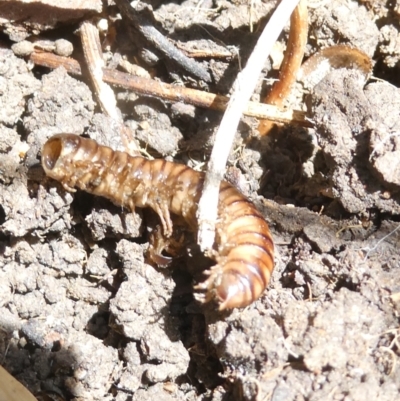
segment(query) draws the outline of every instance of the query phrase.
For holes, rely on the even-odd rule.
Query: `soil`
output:
[[[288,126],[277,128],[266,138],[257,138],[257,120],[243,117],[229,162],[227,177],[253,200],[270,225],[276,247],[276,265],[270,285],[260,299],[247,308],[218,313],[215,303],[201,304],[194,297],[193,285],[205,278],[200,274],[210,262],[197,249],[193,236],[187,235],[187,249],[166,269],[148,264],[148,229],[154,216],[141,209],[133,213],[84,192],[68,193],[58,183],[46,178],[40,164],[40,149],[52,134],[63,132],[83,134],[115,148],[124,148],[119,136],[97,105],[87,79],[72,78],[62,68],[52,71],[34,68],[7,48],[0,51],[0,363],[36,395],[59,397],[64,400],[190,400],[355,401],[400,399],[400,134],[399,105],[400,31],[398,6],[387,2],[335,0],[310,7],[307,57],[321,48],[342,42],[358,48],[374,59],[373,77],[366,82],[355,68],[334,69],[309,92],[299,87],[287,106],[307,108],[316,128],[310,129]],[[226,95],[276,3],[253,2],[251,33],[248,1],[186,1],[181,3],[153,1],[154,22],[174,43],[191,48],[229,49],[233,55],[228,58],[204,58],[199,61],[211,73],[213,82],[206,86],[154,52],[144,42],[125,34],[131,28],[121,21],[116,21],[117,38],[111,50],[134,57],[158,78]],[[139,96],[116,89],[119,107],[143,151],[203,170],[212,148],[213,135],[221,118],[221,113]],[[56,35],[70,38],[74,27],[66,27]],[[266,90],[263,76],[254,99]],[[278,76],[268,61],[264,74]],[[284,32],[280,40],[283,45],[288,34]]]

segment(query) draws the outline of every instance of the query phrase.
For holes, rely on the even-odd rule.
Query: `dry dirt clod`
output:
[[[18,0],[5,0],[0,3],[0,12],[1,18],[0,25],[5,33],[9,35],[10,39],[18,42],[24,39],[33,33],[37,35],[42,31],[53,29],[62,24],[70,23],[85,17],[100,13],[103,7],[101,0],[76,0],[72,1],[68,0],[45,0],[34,2]]]
[[[126,149],[119,133],[97,105],[88,77],[81,74],[79,56],[80,45],[73,32],[85,12],[43,2],[12,1],[0,1],[0,24],[13,40],[27,39],[40,46],[31,33],[40,33],[42,51],[36,48],[28,60],[40,60],[41,67],[6,50],[0,50],[0,358],[3,367],[34,394],[57,394],[63,401],[228,400],[295,400],[398,401],[400,385],[399,320],[400,307],[399,256],[399,97],[398,62],[400,58],[398,10],[387,2],[323,1],[309,11],[310,28],[305,57],[335,45],[360,49],[374,62],[373,75],[384,81],[368,80],[346,64],[331,72],[310,92],[305,108],[303,87],[296,85],[287,105],[298,112],[300,127],[289,124],[260,141],[256,136],[258,119],[266,117],[264,105],[258,103],[263,85],[261,74],[246,116],[239,125],[228,161],[231,180],[250,196],[268,221],[276,246],[276,266],[268,289],[259,300],[246,309],[219,313],[213,305],[199,305],[193,297],[193,283],[201,282],[208,264],[187,234],[181,255],[173,259],[171,268],[159,268],[146,264],[148,216],[140,212],[132,214],[101,199],[78,192],[71,195],[55,182],[45,178],[39,163],[42,144],[51,134],[63,132],[77,132],[119,150]],[[203,170],[235,77],[243,67],[276,2],[208,1],[188,0],[184,2],[152,1],[155,25],[173,45],[183,44],[208,56],[195,59],[215,80],[206,93],[202,84],[159,57],[141,65],[149,70],[146,80],[113,69],[121,55],[131,63],[142,63],[145,47],[138,34],[127,41],[126,26],[117,18],[114,31],[107,34],[103,76],[113,88],[119,110],[140,138],[141,151],[157,158],[161,152],[171,161],[179,161]],[[63,12],[64,26],[50,33],[37,17],[37,10],[45,11],[41,20]],[[56,39],[74,41],[73,60],[53,54]],[[209,50],[235,49],[233,58],[209,59]],[[118,9],[112,5],[101,18],[112,20]],[[287,31],[280,36],[278,48],[284,48]],[[18,11],[21,18],[10,22],[9,15]],[[303,123],[311,111],[315,124]],[[270,62],[266,62],[264,76],[270,77]],[[71,15],[82,15],[69,25]]]
[[[315,122],[318,127],[317,132],[320,146],[326,155],[333,186],[333,196],[339,200],[346,210],[352,213],[359,213],[374,207],[380,210],[396,214],[400,213],[400,189],[390,186],[386,181],[390,183],[397,179],[398,173],[396,158],[396,146],[392,147],[396,140],[396,135],[391,136],[391,132],[395,132],[396,128],[393,122],[388,121],[388,127],[381,122],[392,113],[389,104],[398,97],[398,90],[394,90],[388,85],[384,91],[380,83],[371,83],[364,92],[364,76],[355,70],[338,69],[332,72],[315,87],[311,98],[313,105]],[[383,157],[378,157],[385,142],[384,137],[388,137],[390,149]],[[384,102],[376,101],[379,89],[381,99],[390,96],[390,102]],[[375,161],[375,168],[383,175],[380,177],[374,173],[370,158]],[[389,199],[381,195],[389,188],[393,190]],[[370,131],[373,126],[376,130],[371,136]],[[371,147],[370,136],[373,142]]]

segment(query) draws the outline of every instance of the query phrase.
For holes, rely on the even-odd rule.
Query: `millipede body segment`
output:
[[[150,160],[140,157],[133,157],[124,152],[115,151],[92,140],[71,134],[60,134],[52,137],[45,143],[42,152],[42,165],[48,176],[61,182],[66,190],[73,191],[77,188],[106,198],[133,211],[135,206],[152,208],[159,216],[165,237],[171,236],[173,228],[170,213],[182,216],[187,223],[193,230],[197,229],[196,213],[205,175],[184,165],[160,160]],[[216,242],[215,242],[216,253],[212,256],[218,263],[211,268],[207,280],[197,287],[206,290],[205,301],[215,297],[219,303],[220,310],[247,306],[258,298],[267,286],[274,267],[274,248],[272,239],[267,223],[252,203],[230,184],[224,181],[220,185]]]

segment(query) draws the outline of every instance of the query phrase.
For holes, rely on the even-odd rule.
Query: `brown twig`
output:
[[[186,56],[179,50],[147,20],[143,16],[140,10],[147,6],[137,2],[135,10],[129,0],[115,0],[115,2],[122,14],[132,22],[135,27],[145,38],[149,42],[164,55],[178,64],[185,70],[194,76],[203,80],[206,82],[211,82],[211,77],[207,70],[200,64]]]
[[[156,97],[171,101],[188,103],[196,106],[220,111],[224,111],[229,101],[228,97],[205,92],[198,90],[175,86],[146,78],[134,76],[115,70],[103,68],[103,80],[107,83],[133,91],[139,94]],[[282,123],[289,123],[309,127],[313,126],[304,112],[296,110],[288,110],[284,111],[280,110],[275,106],[263,104],[255,102],[248,102],[243,114],[263,119],[267,118],[274,121]],[[60,56],[50,53],[39,52],[35,51],[29,57],[34,64],[53,69],[63,66],[70,73],[78,76],[82,75],[82,71],[79,62],[73,59]]]
[[[264,101],[265,103],[281,107],[285,99],[289,94],[292,87],[295,81],[303,59],[308,35],[308,21],[307,0],[301,0],[292,14],[290,21],[290,31],[287,45],[280,71],[280,76],[278,81],[274,85]],[[259,126],[259,131],[261,136],[268,134],[274,124],[269,120],[261,120]]]

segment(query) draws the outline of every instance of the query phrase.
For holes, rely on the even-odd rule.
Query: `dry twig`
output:
[[[163,35],[147,21],[143,17],[140,12],[145,6],[139,2],[134,2],[132,3],[128,0],[114,0],[123,15],[131,21],[135,27],[146,39],[149,42],[164,55],[175,62],[192,75],[205,81],[206,82],[211,82],[211,76],[202,65],[186,56],[179,50]]]
[[[308,32],[308,19],[307,0],[300,0],[299,4],[293,12],[290,21],[290,31],[287,46],[281,66],[279,80],[273,86],[271,90],[264,100],[265,103],[281,107],[285,99],[288,96],[295,81],[303,59],[307,42]],[[261,136],[268,134],[274,124],[268,120],[261,120],[259,126],[259,131]]]
[[[243,71],[239,73],[234,84],[234,90],[218,130],[208,167],[202,196],[199,202],[198,216],[199,226],[198,241],[202,250],[211,249],[214,242],[215,232],[215,224],[217,217],[217,209],[220,183],[223,178],[226,164],[241,116],[253,92],[262,69],[269,54],[299,0],[282,0],[264,29]]]
[[[99,34],[97,27],[89,21],[85,21],[80,28],[80,35],[86,63],[95,92],[96,97],[98,100],[101,108],[104,113],[111,118],[111,124],[115,125],[115,130],[120,133],[121,139],[127,151],[131,154],[139,154],[139,148],[131,131],[125,126],[120,112],[117,107],[116,99],[113,91],[110,86],[103,81],[103,73],[104,63]]]
[[[110,87],[110,86],[103,82],[103,69],[105,65],[103,58],[98,30],[96,26],[89,21],[82,22],[80,29],[80,33],[83,51],[88,71],[100,106],[103,112],[108,116],[119,122],[123,122],[121,116],[117,109],[116,100],[114,93]]]
[[[198,90],[175,86],[150,79],[142,77],[135,76],[115,70],[103,68],[103,80],[108,83],[133,91],[138,94],[156,97],[170,101],[183,102],[204,108],[208,108],[220,111],[224,111],[229,101],[228,97],[205,92]],[[243,114],[258,118],[269,119],[278,122],[295,124],[308,127],[313,126],[307,118],[304,112],[296,110],[287,110],[283,111],[274,106],[262,104],[257,102],[248,102]],[[38,52],[34,51],[29,57],[32,62],[37,65],[53,69],[63,66],[70,74],[79,76],[83,74],[79,62],[73,59],[55,55],[51,53]]]

